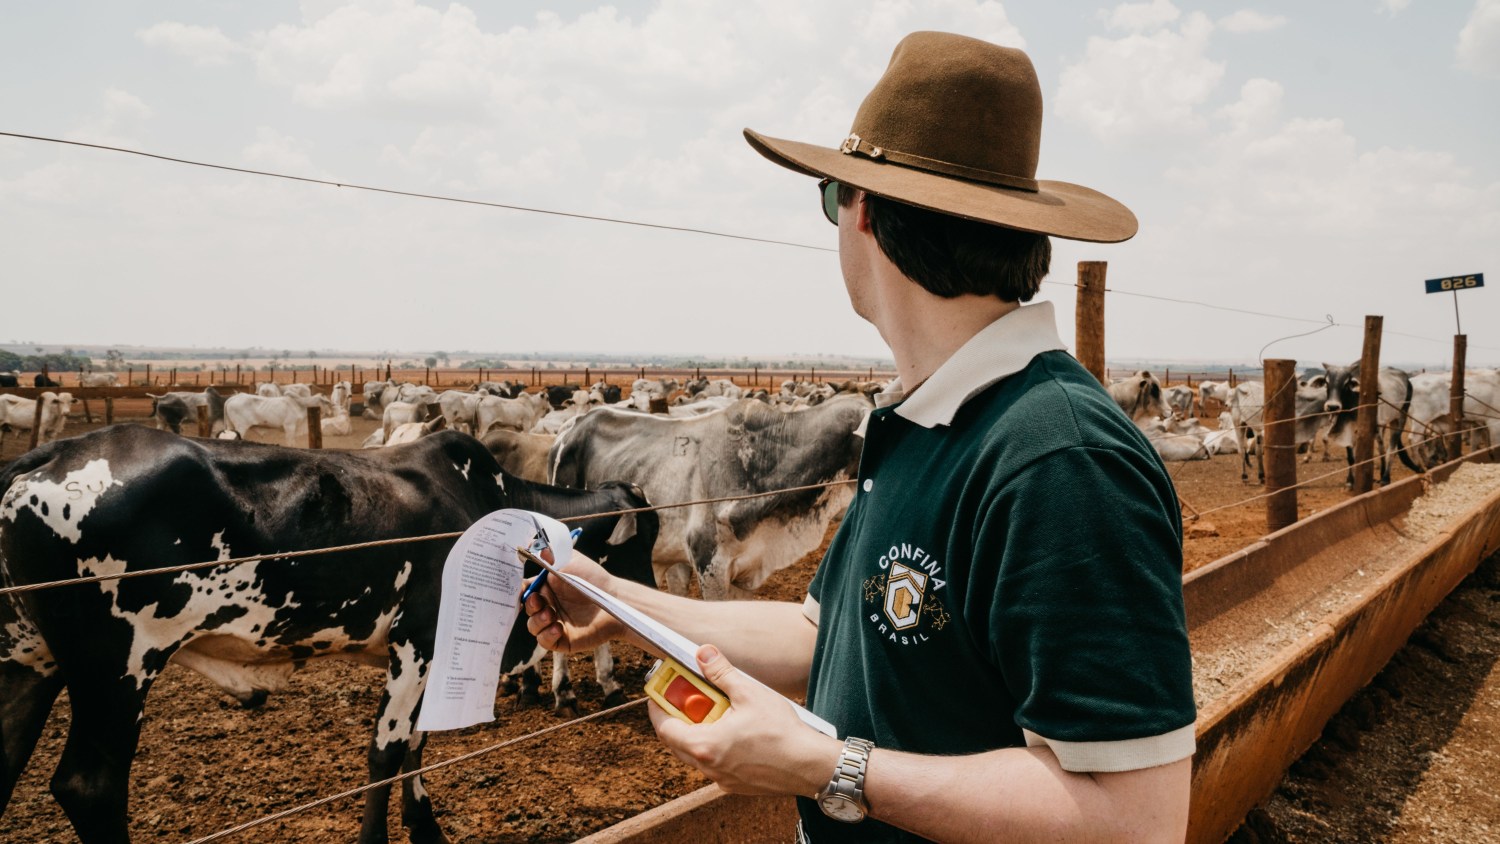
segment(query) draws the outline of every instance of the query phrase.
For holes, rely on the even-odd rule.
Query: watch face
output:
[[[819,805],[824,814],[836,820],[849,823],[857,822],[863,819],[864,813],[859,806],[847,797],[839,794],[826,794],[819,799]]]

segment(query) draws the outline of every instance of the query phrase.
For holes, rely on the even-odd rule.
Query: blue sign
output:
[[[1468,275],[1426,280],[1426,293],[1437,293],[1482,287],[1484,286],[1484,278],[1482,273]]]

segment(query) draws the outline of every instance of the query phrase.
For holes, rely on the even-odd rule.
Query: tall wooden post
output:
[[[1103,384],[1109,383],[1105,367],[1105,338],[1104,299],[1107,262],[1097,261],[1080,261],[1077,268],[1078,278],[1075,320],[1075,353],[1080,363]]]
[[[1353,492],[1359,494],[1370,491],[1373,485],[1375,467],[1372,461],[1376,431],[1379,397],[1379,358],[1383,320],[1381,316],[1367,315],[1365,319],[1365,332],[1359,377],[1360,381],[1359,402],[1354,433],[1354,445]]]
[[[197,415],[197,420],[198,436],[201,438],[209,438],[211,435],[212,426],[210,421],[208,408],[204,405],[200,405],[196,407]]]
[[[1450,437],[1447,450],[1451,460],[1462,454],[1463,405],[1466,390],[1465,381],[1466,353],[1466,335],[1457,334],[1454,339],[1453,365],[1450,390],[1450,408],[1449,413],[1454,425],[1454,432]]]
[[[1295,431],[1295,361],[1284,359],[1265,360],[1265,405],[1263,410],[1264,428],[1266,503],[1267,531],[1273,532],[1297,522],[1298,516]]]
[[[323,445],[320,408],[316,403],[306,408],[308,431],[308,448],[313,449],[321,449]]]
[[[105,410],[104,417],[106,426],[114,424],[114,411],[113,396],[105,395]]]

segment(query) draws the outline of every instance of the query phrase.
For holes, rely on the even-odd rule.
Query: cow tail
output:
[[[1411,457],[1403,441],[1403,435],[1408,423],[1410,402],[1413,394],[1413,389],[1408,379],[1405,394],[1397,424],[1393,426],[1392,439],[1400,460],[1408,469],[1418,474],[1424,473],[1425,469],[1417,464]]]

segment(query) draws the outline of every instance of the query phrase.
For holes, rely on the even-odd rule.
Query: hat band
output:
[[[877,161],[887,161],[900,165],[998,186],[1032,192],[1039,192],[1039,186],[1036,180],[953,163],[881,147],[870,143],[857,134],[850,134],[840,146],[840,151],[847,155],[861,155]]]

